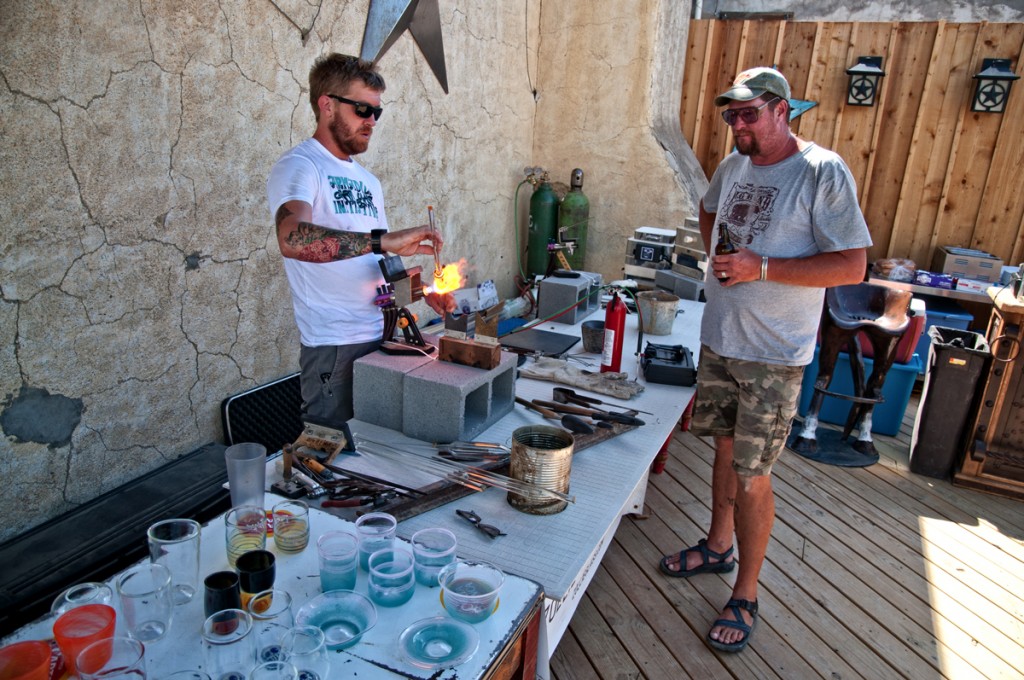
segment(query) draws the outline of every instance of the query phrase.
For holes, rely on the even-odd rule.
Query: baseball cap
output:
[[[725,106],[731,101],[749,101],[770,93],[787,100],[791,98],[791,89],[785,77],[775,69],[766,67],[756,67],[744,71],[737,75],[730,89],[715,98],[714,102],[715,106]]]

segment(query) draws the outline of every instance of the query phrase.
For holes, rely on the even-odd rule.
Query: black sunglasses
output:
[[[355,114],[360,118],[367,119],[371,117],[378,121],[383,111],[382,107],[376,106],[363,102],[354,101],[334,94],[327,94],[328,97],[339,102],[349,104],[353,106]]]
[[[722,116],[727,125],[732,126],[739,120],[748,125],[756,123],[759,118],[761,111],[770,104],[780,99],[780,97],[776,97],[756,107],[750,107],[735,109],[727,109],[722,112]]]
[[[494,525],[485,524],[476,512],[456,509],[456,514],[471,523],[490,538],[493,539],[497,537],[507,535]]]

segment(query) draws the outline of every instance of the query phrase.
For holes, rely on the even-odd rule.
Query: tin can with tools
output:
[[[564,494],[568,492],[574,441],[572,434],[559,428],[543,425],[519,427],[513,433],[510,460],[510,475],[513,479]],[[509,491],[507,498],[508,503],[522,512],[541,515],[555,514],[565,509],[567,502],[540,492],[535,493],[529,492],[518,493]]]

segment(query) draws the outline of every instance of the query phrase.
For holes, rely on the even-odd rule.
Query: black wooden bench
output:
[[[227,479],[224,457],[225,444],[210,443],[1,544],[0,556],[0,637],[46,614],[55,598],[70,586],[88,581],[103,581],[146,556],[148,552],[146,533],[152,523],[167,518],[191,518],[204,523],[230,508],[230,496],[224,485]],[[303,429],[298,372],[225,399],[220,406],[226,443],[261,442],[270,454],[296,440]]]
[[[192,518],[205,523],[229,508],[223,444],[210,443],[36,527],[0,545],[0,636],[5,635],[46,613],[57,596],[70,586],[88,581],[103,581],[146,556],[148,552],[146,531],[153,522],[170,518]]]

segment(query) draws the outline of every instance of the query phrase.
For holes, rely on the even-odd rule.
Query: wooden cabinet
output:
[[[1001,289],[991,288],[994,306],[986,334],[993,358],[985,383],[978,415],[974,427],[973,443],[969,447],[959,468],[954,474],[954,483],[1024,500],[1024,353],[1021,348],[1024,335],[1024,302],[1018,301],[1010,288]]]

